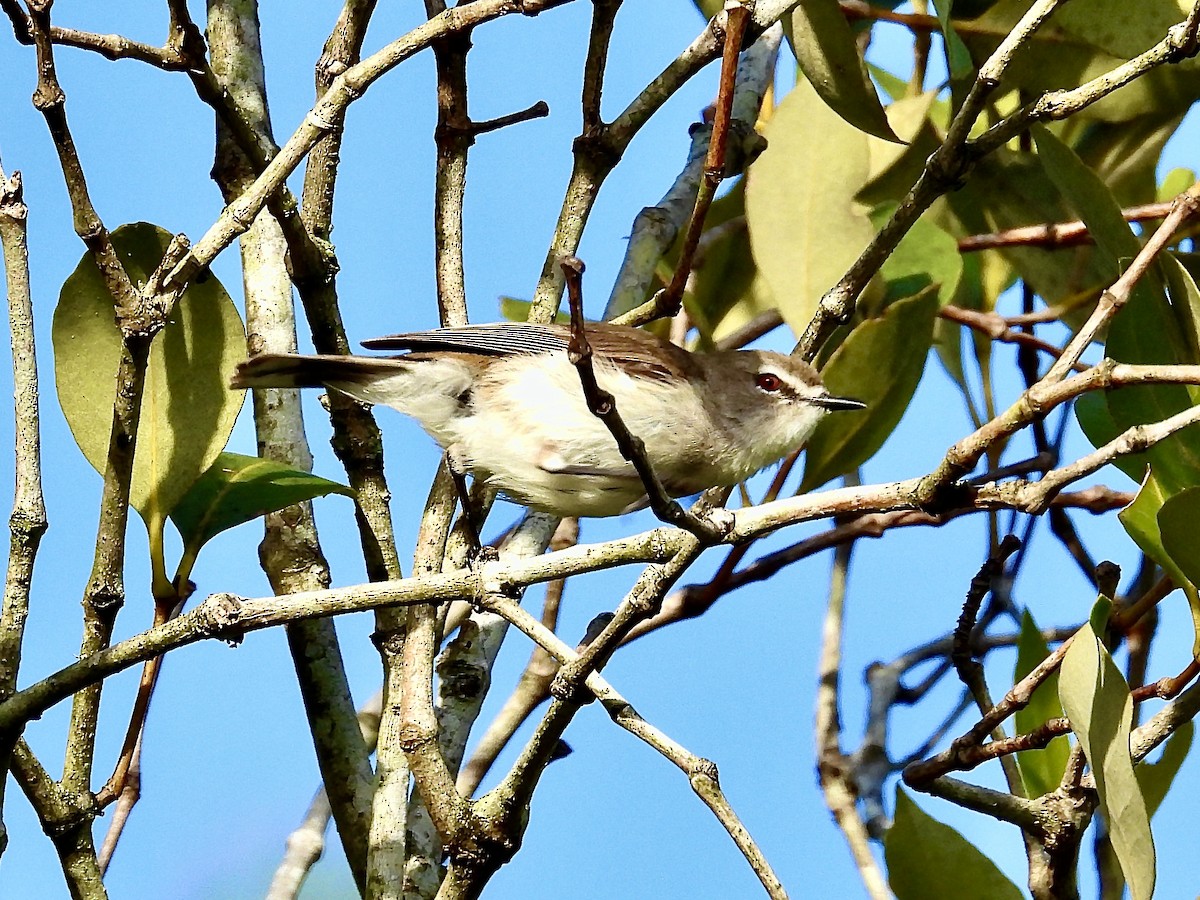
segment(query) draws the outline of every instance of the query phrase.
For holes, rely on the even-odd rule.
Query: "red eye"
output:
[[[763,390],[769,392],[777,392],[782,386],[782,381],[777,375],[770,373],[762,373],[756,376],[755,382],[758,387]]]

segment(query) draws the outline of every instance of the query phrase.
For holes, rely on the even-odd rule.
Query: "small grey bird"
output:
[[[561,516],[613,516],[638,506],[646,491],[632,465],[623,459],[609,430],[587,407],[577,370],[568,357],[568,326],[496,323],[387,336],[362,342],[369,349],[410,351],[395,357],[263,354],[240,364],[231,384],[235,388],[324,386],[368,403],[387,405],[415,418],[448,454],[454,470],[469,474],[520,503]],[[692,353],[640,329],[608,324],[587,325],[598,385],[612,394],[627,428],[644,441],[649,463],[671,496],[686,496],[714,486],[732,486],[803,445],[827,411],[864,408],[859,401],[831,396],[813,367],[797,358],[774,352],[751,350]]]

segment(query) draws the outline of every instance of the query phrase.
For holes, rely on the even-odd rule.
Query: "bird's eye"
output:
[[[777,375],[770,373],[762,373],[756,376],[755,383],[761,389],[768,392],[778,392],[782,386],[782,381]]]

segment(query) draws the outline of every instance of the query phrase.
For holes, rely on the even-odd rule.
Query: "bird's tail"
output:
[[[332,355],[308,355],[264,353],[244,361],[238,365],[230,383],[231,388],[240,389],[275,387],[320,387],[335,383],[364,382],[407,370],[411,364],[397,359],[370,359],[359,357]]]

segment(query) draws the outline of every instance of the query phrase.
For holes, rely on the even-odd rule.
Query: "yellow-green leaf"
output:
[[[508,296],[501,296],[499,300],[499,311],[502,318],[507,321],[520,322],[527,322],[532,306],[530,301]],[[562,324],[570,324],[570,313],[560,310],[556,315],[555,321]]]
[[[220,282],[210,274],[189,286],[173,309],[167,326],[154,338],[146,376],[129,501],[142,516],[153,538],[179,499],[224,448],[245,394],[228,390],[227,381],[236,363],[245,356],[245,335],[240,316]],[[113,304],[90,254],[86,254],[63,286],[53,320],[56,383],[62,408],[76,441],[93,467],[104,472],[111,430],[116,375],[122,344],[114,319]],[[147,280],[161,260],[172,234],[146,222],[121,226],[111,234],[114,246],[134,285]]]
[[[1077,36],[1091,45],[1126,60],[1145,51],[1164,38],[1170,27],[1183,21],[1192,7],[1190,0],[1139,0],[1134,5],[1125,0],[1083,0],[1072,4],[1066,4],[1054,14],[1054,22],[1065,31]]]
[[[873,237],[872,225],[853,199],[869,173],[868,138],[830,110],[807,82],[801,82],[784,98],[773,115],[766,132],[768,147],[748,171],[746,211],[753,255],[785,322],[797,333],[802,333],[811,319],[822,294],[836,283]]]
[[[859,52],[854,34],[837,0],[800,0],[791,13],[784,16],[784,29],[802,71],[823,101],[836,113],[855,128],[888,141],[902,143],[891,128]]]
[[[950,206],[968,233],[980,233],[1067,220],[1076,216],[1045,171],[1041,157],[1001,149],[981,160],[964,187],[946,197]],[[1094,246],[1051,249],[1018,246],[1003,248],[1000,252],[1026,282],[1049,304],[1081,303],[1111,284],[1116,272],[1102,261]]]
[[[1143,542],[1155,552],[1145,551],[1154,559],[1174,578],[1187,597],[1192,616],[1194,632],[1193,654],[1200,657],[1200,591],[1196,590],[1200,582],[1200,541],[1197,537],[1196,523],[1200,518],[1200,487],[1190,487],[1160,499],[1162,492],[1147,502],[1149,508],[1135,519],[1126,520],[1126,514],[1134,510],[1145,491],[1139,493],[1137,500],[1120,515],[1123,523],[1140,547]],[[1156,511],[1155,522],[1146,521],[1152,511]],[[1157,499],[1157,508],[1152,505]],[[1147,484],[1153,481],[1152,475]]]
[[[1015,755],[1028,798],[1035,798],[1055,790],[1059,785],[1070,755],[1069,742],[1065,735],[1054,738],[1045,748],[1023,751]],[[1018,710],[1015,716],[1015,725],[1018,733],[1027,733],[1041,726],[1047,721],[1063,714],[1057,691],[1058,673],[1053,673],[1037,687],[1026,706]],[[1013,683],[1019,682],[1049,655],[1049,647],[1027,609],[1022,618]]]
[[[1155,877],[1155,856],[1147,808],[1135,774],[1129,747],[1129,736],[1132,717],[1132,698],[1124,679],[1089,621],[1076,635],[1062,662],[1059,681],[1059,697],[1093,772],[1101,808],[1107,821],[1113,849],[1134,900],[1149,900],[1153,893]]]
[[[928,900],[959,897],[974,900],[1019,900],[1023,895],[1020,889],[1002,873],[995,863],[953,828],[931,817],[917,806],[904,791],[897,787],[894,820],[886,835],[884,846],[889,885],[898,900]]]
[[[963,259],[955,239],[926,216],[915,223],[882,265],[880,275],[886,283],[884,302],[913,295],[930,285],[936,286],[940,306],[946,305],[956,293],[963,271]],[[872,212],[871,218],[877,228],[883,228],[895,207],[889,204]]]
[[[1140,250],[1140,246],[1130,226],[1124,219],[1120,207],[1098,175],[1086,166],[1078,156],[1049,130],[1042,126],[1034,126],[1031,131],[1046,172],[1059,191],[1088,227],[1089,233],[1107,257],[1114,279]]]
[[[1181,193],[1187,190],[1197,179],[1195,171],[1187,168],[1177,167],[1168,172],[1159,186],[1157,192],[1157,201],[1166,202],[1172,200]]]
[[[1122,431],[1113,418],[1104,395],[1099,392],[1092,392],[1078,397],[1074,406],[1076,418],[1084,434],[1095,448],[1102,446],[1117,438]],[[1144,453],[1117,456],[1111,463],[1136,483],[1140,484],[1147,474],[1148,460]]]
[[[1124,54],[1136,46],[1145,47],[1166,35],[1166,27],[1185,18],[1183,13],[1172,13],[1168,6],[1181,0],[1139,0],[1135,5],[1123,0],[1079,0],[1062,6],[1017,53],[1005,74],[1004,82],[1038,96],[1044,91],[1077,86],[1112,71],[1124,62]],[[1200,81],[1200,65],[1193,59],[1155,69],[1080,112],[1083,118],[1125,122],[1151,115],[1168,115],[1185,110],[1193,104]],[[973,21],[970,28],[959,31],[976,62],[980,62],[996,48],[1030,6],[1030,0],[1000,0],[984,15]],[[1137,26],[1121,34],[1106,33],[1110,7],[1120,7],[1139,20]],[[1149,14],[1141,15],[1144,6]]]

